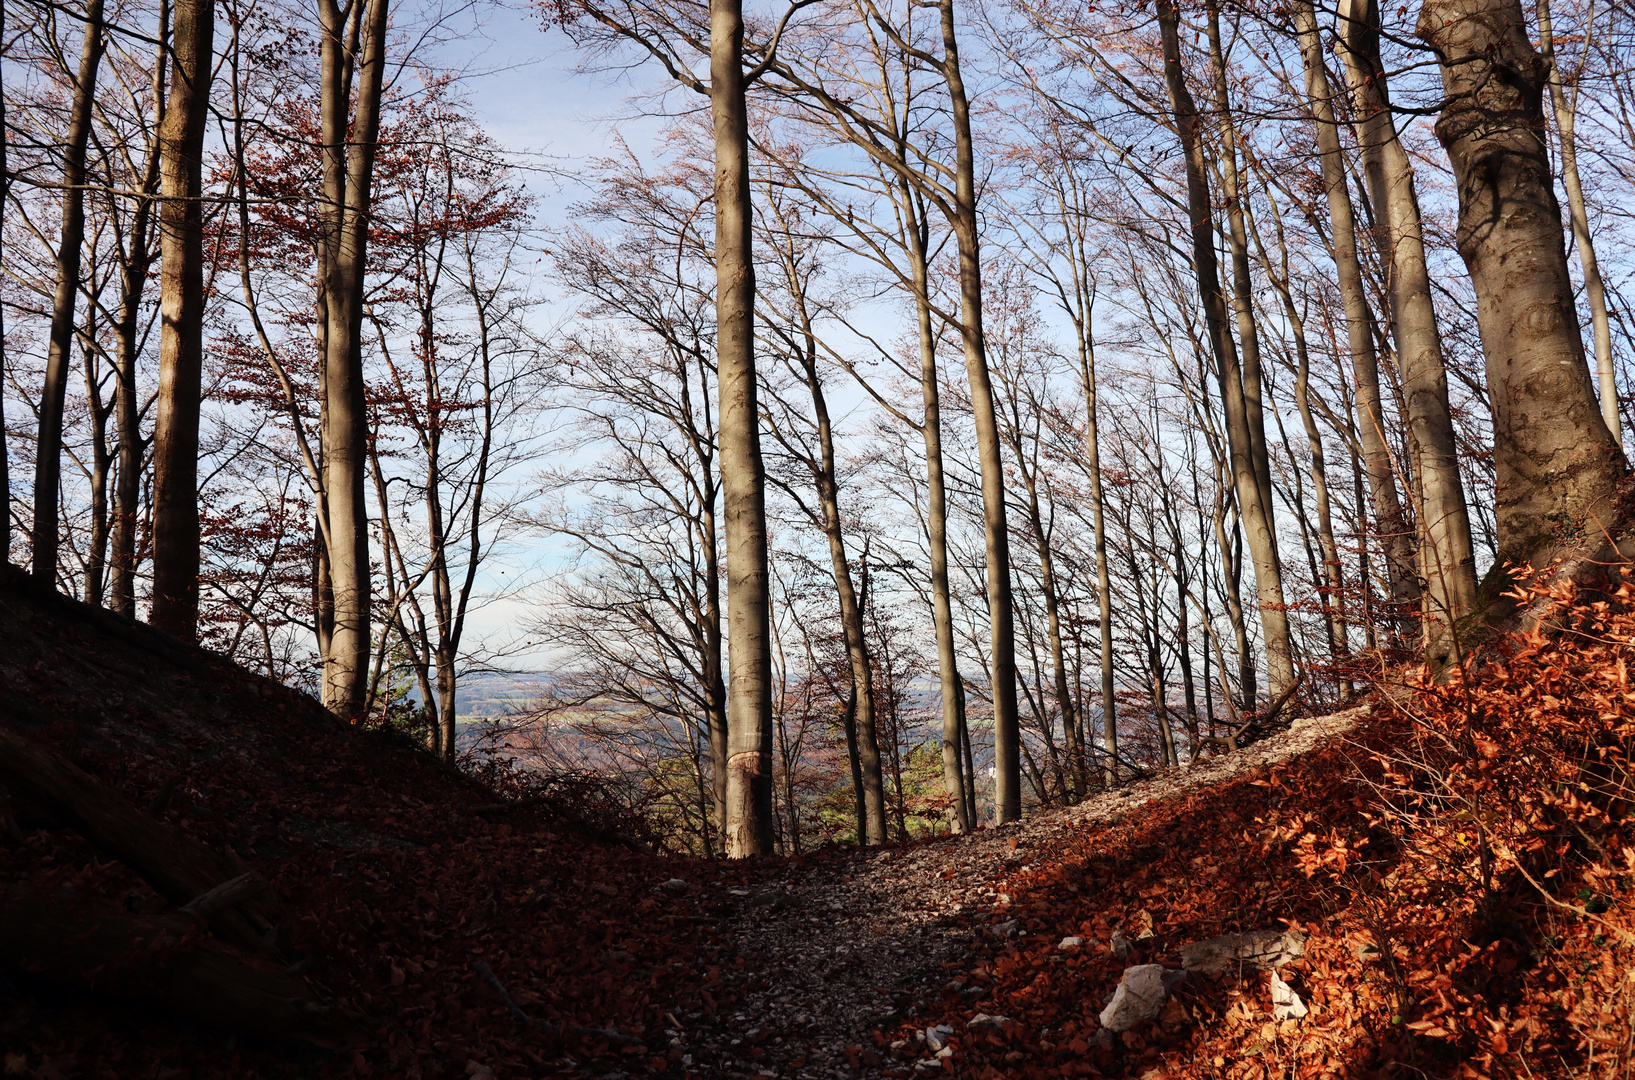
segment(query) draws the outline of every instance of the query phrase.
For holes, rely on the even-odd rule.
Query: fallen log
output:
[[[142,917],[63,888],[48,894],[27,884],[0,890],[0,962],[54,984],[156,1008],[175,1017],[221,1029],[275,1039],[293,1039],[335,1050],[356,1044],[359,1018],[319,1002],[302,979],[264,962],[254,962],[202,934],[191,918],[178,914]]]
[[[214,916],[266,891],[268,887],[267,881],[258,874],[250,872],[217,886],[181,907],[181,912],[197,919],[203,924],[207,924]]]
[[[0,727],[0,782],[65,820],[92,843],[134,869],[164,897],[179,906],[193,902],[242,873],[206,846],[150,818],[134,805],[58,753]],[[235,907],[222,907],[210,921],[214,932],[251,951],[274,949],[280,940],[287,946],[292,925],[274,895],[265,891]]]

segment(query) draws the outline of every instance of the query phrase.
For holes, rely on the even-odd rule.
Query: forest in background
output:
[[[518,602],[550,687],[489,739],[558,773],[595,773],[684,851],[740,854],[976,828],[1230,745],[1286,713],[1337,708],[1362,681],[1417,658],[1450,666],[1505,590],[1504,566],[1588,553],[1616,529],[1629,352],[1630,13],[1618,4],[1431,0],[1421,8],[1160,2],[1131,11],[1032,2],[556,3],[540,8],[541,36],[566,34],[582,59],[583,112],[626,108],[631,64],[662,80],[633,106],[667,115],[660,139],[571,165],[583,197],[559,219],[541,213],[527,185],[539,162],[484,133],[447,53],[447,12],[384,1],[88,3],[7,5],[4,28],[3,402],[8,555],[43,581],[316,692],[337,715],[399,724],[453,757],[460,679],[519,666],[506,643],[470,633],[470,613],[500,596]]]

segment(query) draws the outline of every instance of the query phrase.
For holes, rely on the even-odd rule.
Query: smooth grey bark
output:
[[[1227,299],[1220,281],[1215,251],[1211,196],[1204,162],[1198,110],[1185,81],[1179,46],[1178,16],[1172,0],[1159,0],[1157,7],[1171,109],[1184,152],[1193,261],[1211,349],[1215,357],[1229,447],[1230,466],[1239,510],[1256,570],[1256,587],[1266,648],[1269,693],[1274,699],[1294,685],[1295,676],[1270,504],[1265,500],[1249,421],[1245,377],[1227,319]],[[1246,698],[1253,695],[1253,685],[1242,688]]]
[[[1543,107],[1549,67],[1531,45],[1519,0],[1425,0],[1416,32],[1438,52],[1446,97],[1435,130],[1452,163],[1459,199],[1458,247],[1473,282],[1494,421],[1495,505],[1500,559],[1540,568],[1574,548],[1597,548],[1614,525],[1614,487],[1626,472],[1623,452],[1602,418],[1584,353],[1548,153]]]
[[[1568,197],[1569,216],[1585,284],[1585,296],[1590,310],[1600,405],[1603,419],[1615,441],[1621,444],[1622,433],[1606,293],[1589,224],[1578,164],[1575,128],[1578,89],[1570,100],[1567,95],[1555,53],[1553,27],[1549,0],[1537,0],[1536,9],[1540,52],[1547,67],[1547,76],[1561,153],[1561,178]]]
[[[798,453],[813,473],[819,504],[818,522],[827,540],[851,678],[851,696],[847,709],[847,729],[861,814],[859,844],[884,845],[888,836],[881,757],[877,729],[877,708],[873,668],[864,626],[864,603],[853,583],[845,542],[832,423],[818,365],[818,347],[792,236],[786,231],[775,240],[798,323],[789,344],[812,402],[819,454],[814,461],[807,452]],[[867,573],[867,546],[865,542],[863,573]]]
[[[201,179],[204,131],[209,109],[214,13],[213,0],[178,0],[174,7],[171,92],[159,130],[161,187],[160,228],[161,239],[160,360],[153,489],[153,572],[152,625],[189,642],[197,636],[200,532],[197,482],[204,308]]]
[[[773,811],[770,598],[765,507],[765,475],[760,446],[753,330],[755,286],[751,236],[752,219],[741,0],[710,0],[710,98],[715,154],[714,204],[720,453],[728,588],[728,727],[726,852],[735,859],[773,851]]]
[[[956,48],[950,94],[956,98],[956,160],[964,147],[965,169],[956,161],[953,191],[932,174],[945,169],[920,167],[910,159],[911,148],[893,104],[890,117],[877,120],[787,64],[769,59],[764,63],[781,78],[780,94],[808,99],[835,121],[836,131],[896,177],[906,218],[907,247],[918,245],[918,268],[908,282],[920,312],[921,393],[930,406],[920,429],[927,442],[928,480],[931,502],[927,528],[933,567],[933,613],[939,624],[939,677],[943,703],[945,781],[958,801],[952,759],[963,759],[962,786],[967,823],[974,829],[977,817],[975,783],[963,687],[954,658],[951,613],[947,597],[946,506],[934,342],[929,318],[932,312],[925,261],[928,231],[923,206],[934,203],[949,222],[961,253],[961,303],[968,311],[974,295],[979,317],[981,289],[974,210],[974,157],[970,149],[968,108],[958,76]],[[952,31],[952,9],[934,4],[945,23],[945,55],[940,58],[913,46],[880,13],[871,0],[860,0],[856,10],[862,19],[872,22],[903,55],[948,79],[951,62],[946,50]],[[1008,701],[998,710],[1015,730],[1014,629],[1004,641],[1010,675]],[[973,329],[961,317],[940,309],[935,314],[961,332],[970,371]],[[1013,763],[1007,791],[1021,792],[1019,754],[1001,754],[999,760]],[[991,502],[985,493],[985,535],[995,535],[986,519]],[[982,357],[979,318],[974,333],[978,357]],[[888,101],[893,95],[888,79],[878,85]],[[1007,571],[1002,580],[1009,612],[1009,584]],[[982,400],[992,416],[991,388]],[[997,532],[1002,549],[1008,542],[1003,527]],[[949,753],[957,730],[958,753]],[[991,586],[994,563],[990,558],[988,571]],[[987,386],[985,366],[980,385]],[[1003,522],[1002,499],[997,508]],[[1006,627],[1014,627],[1007,613]]]
[[[1417,457],[1414,479],[1418,487],[1419,567],[1423,593],[1422,618],[1427,659],[1436,665],[1446,661],[1457,640],[1452,630],[1475,610],[1476,601],[1475,559],[1468,511],[1460,472],[1441,345],[1432,298],[1413,168],[1394,128],[1386,73],[1380,56],[1379,13],[1376,0],[1341,0],[1341,46],[1383,261],[1388,268],[1392,323],[1406,416]]]
[[[955,196],[951,223],[957,244],[961,308],[960,325],[976,429],[981,478],[991,650],[992,683],[990,689],[994,712],[997,822],[1002,824],[1021,818],[1021,747],[1016,679],[1015,638],[1008,530],[1000,442],[982,325],[982,288],[979,226],[976,209],[974,150],[968,101],[961,72],[953,0],[938,0],[943,44],[941,72],[949,88],[955,144]]]
[[[368,431],[361,340],[372,182],[384,89],[388,0],[351,0],[344,9],[331,0],[320,0],[320,107],[323,145],[319,223],[319,308],[322,350],[321,464],[324,498],[329,623],[322,681],[323,702],[338,718],[356,720],[365,706],[371,638],[371,593],[366,485]],[[356,99],[350,93],[356,73]]]
[[[1376,327],[1357,251],[1356,220],[1322,44],[1311,0],[1299,0],[1290,7],[1303,59],[1307,103],[1315,129],[1321,174],[1330,221],[1330,245],[1345,314],[1347,342],[1354,388],[1352,405],[1365,467],[1376,532],[1388,567],[1387,584],[1393,600],[1406,605],[1420,596],[1414,571],[1412,533],[1401,504],[1380,393],[1379,359],[1375,346]]]
[[[1282,210],[1270,189],[1265,193],[1277,248],[1275,262],[1258,230],[1255,235],[1256,253],[1279,299],[1296,354],[1294,398],[1307,440],[1317,522],[1318,544],[1322,562],[1316,581],[1333,657],[1337,658],[1349,652],[1347,627],[1343,607],[1343,574],[1335,535],[1324,445],[1312,405],[1310,381],[1310,352],[1305,321],[1295,300],[1287,237]]]
[[[1103,744],[1106,755],[1103,780],[1109,787],[1117,781],[1118,730],[1112,630],[1111,592],[1099,434],[1099,399],[1097,387],[1094,342],[1090,334],[1091,326],[1087,306],[1085,324],[1079,335],[1080,372],[1085,400],[1086,425],[1085,432],[1086,466],[1090,479],[1093,538],[1098,609],[1099,662]]]
[[[114,320],[116,377],[118,381],[115,407],[118,448],[113,500],[109,576],[109,605],[114,612],[134,618],[136,614],[135,593],[136,547],[145,441],[141,431],[141,409],[137,379],[141,307],[155,253],[151,236],[154,206],[160,180],[160,146],[157,133],[164,123],[167,53],[162,44],[156,51],[152,81],[154,132],[148,147],[131,223],[121,256],[119,307]],[[157,38],[164,42],[169,32],[170,8],[169,0],[160,0]]]
[[[40,399],[33,494],[33,532],[32,577],[51,588],[56,586],[60,525],[60,476],[65,402],[76,329],[75,312],[81,280],[81,255],[85,237],[86,160],[98,72],[105,45],[103,35],[103,0],[90,0],[86,7],[81,56],[71,99],[67,136],[63,147],[62,200],[60,239],[55,261],[55,278],[44,380]]]
[[[944,786],[951,800],[952,828],[962,833],[975,829],[973,774],[967,775],[961,748],[969,742],[954,636],[947,549],[947,500],[942,447],[940,395],[934,333],[929,302],[928,241],[924,215],[905,181],[901,186],[902,197],[913,213],[908,232],[920,361],[923,411],[922,434],[925,447],[927,475],[927,530],[942,723],[942,754]]]

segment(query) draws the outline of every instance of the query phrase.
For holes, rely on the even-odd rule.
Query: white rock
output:
[[[1233,970],[1274,970],[1304,955],[1305,934],[1295,931],[1279,931],[1267,930],[1240,934],[1229,934],[1184,946],[1180,950],[1182,966],[1185,970],[1217,973]]]
[[[980,1013],[971,1018],[966,1025],[971,1030],[1001,1030],[1004,1024],[1008,1022],[1008,1018],[1001,1015],[992,1015]]]
[[[1289,1019],[1298,1020],[1305,1018],[1308,1014],[1308,1008],[1297,993],[1273,971],[1271,979],[1271,987],[1274,1018],[1280,1021]]]
[[[924,1030],[925,1039],[932,1051],[939,1051],[944,1048],[949,1038],[955,1034],[954,1029],[947,1025],[935,1025]]]
[[[1102,1011],[1099,1018],[1102,1028],[1115,1032],[1122,1032],[1159,1015],[1172,986],[1186,976],[1184,972],[1170,970],[1155,964],[1133,966],[1125,970],[1111,1001]]]
[[[955,1049],[951,1046],[945,1046],[937,1051],[935,1056],[940,1059],[946,1059],[952,1057]]]
[[[1077,936],[1065,936],[1058,945],[1059,950],[1072,951],[1080,950],[1085,943],[1084,938]]]

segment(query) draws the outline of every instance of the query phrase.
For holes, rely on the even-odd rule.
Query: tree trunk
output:
[[[115,324],[117,380],[116,415],[118,450],[114,496],[110,562],[110,607],[119,614],[135,618],[136,543],[145,442],[141,432],[141,411],[137,378],[142,300],[153,258],[150,231],[154,202],[150,196],[157,190],[160,174],[159,144],[156,138],[150,145],[120,273],[120,305]],[[164,124],[166,50],[158,49],[152,86],[156,129]],[[169,4],[161,2],[158,35],[162,40],[168,34]]]
[[[174,7],[172,90],[160,127],[161,183],[160,230],[161,234],[160,361],[153,497],[153,570],[152,625],[184,641],[196,639],[199,594],[200,532],[197,482],[204,308],[201,179],[204,131],[209,109],[214,12],[213,0],[179,0]]]
[[[1343,576],[1334,529],[1324,447],[1312,407],[1310,387],[1310,357],[1305,323],[1292,292],[1289,251],[1281,209],[1268,190],[1267,197],[1276,239],[1278,259],[1276,265],[1257,233],[1256,240],[1257,250],[1271,282],[1280,299],[1289,333],[1295,345],[1296,361],[1295,402],[1306,437],[1311,462],[1310,471],[1315,496],[1318,538],[1322,566],[1314,581],[1330,638],[1331,659],[1337,659],[1349,653],[1347,628],[1343,610]]]
[[[807,347],[801,361],[814,409],[821,456],[817,476],[823,528],[828,544],[852,679],[854,707],[852,713],[865,832],[859,834],[859,843],[879,845],[887,842],[887,823],[877,724],[877,711],[872,666],[866,641],[863,609],[853,583],[845,547],[839,504],[835,453],[830,419],[817,368],[815,343],[809,325],[804,326]],[[798,288],[791,266],[791,288]]]
[[[761,455],[753,329],[755,286],[751,238],[752,216],[748,150],[748,122],[742,54],[744,28],[740,0],[710,0],[710,93],[715,153],[715,253],[720,446],[728,586],[728,649],[729,665],[726,851],[734,859],[773,851],[770,595],[765,508],[765,473]]]
[[[1614,440],[1621,445],[1622,434],[1606,294],[1590,230],[1577,160],[1575,126],[1577,90],[1572,101],[1568,99],[1555,54],[1553,30],[1549,0],[1538,0],[1536,7],[1541,54],[1547,66],[1546,72],[1560,141],[1562,181],[1568,196],[1569,216],[1584,278],[1586,299],[1590,309],[1602,417]]]
[[[952,109],[956,160],[955,220],[951,221],[958,249],[962,336],[977,436],[983,502],[987,587],[991,637],[992,699],[994,712],[997,822],[1002,824],[1021,818],[1021,751],[1014,648],[1014,623],[1002,457],[982,325],[982,295],[979,228],[976,209],[973,143],[968,102],[961,74],[954,14],[954,0],[939,0],[944,53],[941,69],[949,88]]]
[[[364,13],[362,0],[354,0],[350,18],[343,19],[333,0],[321,0],[321,115],[323,146],[320,219],[320,309],[324,324],[322,335],[323,403],[322,427],[324,506],[328,515],[328,601],[332,613],[321,688],[325,706],[342,719],[357,719],[365,705],[371,633],[371,590],[366,496],[368,430],[361,343],[372,177],[385,76],[385,53],[388,0],[370,0]],[[355,55],[358,80],[355,106],[350,93]]]
[[[1420,488],[1419,518],[1424,637],[1428,660],[1437,665],[1446,660],[1456,641],[1451,630],[1474,610],[1476,599],[1474,551],[1457,455],[1446,376],[1432,298],[1412,165],[1396,134],[1390,110],[1388,85],[1379,50],[1379,14],[1375,0],[1345,0],[1341,9],[1343,55],[1353,95],[1353,106],[1384,259],[1388,267],[1393,329],[1411,439],[1419,451],[1415,479]]]
[[[104,602],[109,536],[108,479],[113,467],[113,457],[107,443],[108,421],[113,405],[102,400],[94,351],[87,347],[82,354],[82,367],[91,432],[89,480],[91,531],[87,546],[83,574],[83,598],[85,603],[100,607]],[[94,318],[87,317],[86,337],[95,341],[96,328]]]
[[[1177,13],[1171,0],[1159,0],[1158,9],[1170,103],[1185,155],[1189,217],[1194,266],[1211,347],[1215,355],[1230,453],[1230,465],[1256,574],[1256,583],[1267,655],[1268,691],[1275,698],[1294,684],[1294,670],[1271,507],[1264,498],[1247,408],[1246,383],[1226,318],[1226,298],[1220,282],[1215,253],[1211,201],[1200,136],[1200,119],[1181,66]],[[1252,699],[1254,686],[1242,687],[1246,699]],[[1264,456],[1264,433],[1260,439]]]
[[[954,830],[963,834],[976,828],[967,787],[974,777],[967,778],[962,755],[965,717],[954,637],[947,550],[947,501],[941,440],[940,397],[935,341],[929,300],[928,237],[923,208],[905,180],[900,182],[900,197],[909,215],[908,240],[921,366],[921,385],[924,414],[921,429],[925,447],[928,491],[927,529],[942,722],[942,755],[944,787],[951,800],[951,823]]]
[[[1099,451],[1099,412],[1094,345],[1091,336],[1091,313],[1087,306],[1079,340],[1080,373],[1085,397],[1086,423],[1085,434],[1086,468],[1089,473],[1098,612],[1100,687],[1104,748],[1107,756],[1104,768],[1105,783],[1110,787],[1117,782],[1116,767],[1118,747],[1117,709],[1114,676],[1111,594],[1105,518],[1105,501]]]
[[[1426,0],[1416,32],[1438,50],[1447,97],[1435,130],[1452,163],[1459,196],[1458,248],[1473,281],[1494,421],[1496,483],[1495,502],[1500,560],[1541,567],[1572,547],[1598,547],[1614,522],[1614,486],[1626,471],[1622,451],[1602,418],[1585,358],[1549,161],[1542,104],[1549,68],[1530,43],[1519,0]]]
[[[1377,533],[1388,564],[1388,585],[1392,598],[1403,605],[1417,599],[1420,593],[1414,572],[1412,535],[1401,505],[1381,403],[1378,356],[1375,347],[1375,325],[1357,252],[1355,219],[1320,35],[1310,0],[1300,0],[1291,9],[1302,53],[1308,102],[1314,124],[1331,229],[1331,249],[1345,312],[1348,348],[1354,387],[1353,406],[1365,464]]]
[[[1061,629],[1060,601],[1055,564],[1038,489],[1037,469],[1028,463],[1021,440],[1020,416],[1013,414],[1013,423],[1007,424],[1012,448],[1027,499],[1028,528],[1033,537],[1040,566],[1040,594],[1045,606],[1046,624],[1046,644],[1050,654],[1053,690],[1062,720],[1064,749],[1068,760],[1065,774],[1058,777],[1075,800],[1085,795],[1083,757],[1078,741],[1078,726],[1068,676]],[[1038,712],[1042,732],[1049,741],[1049,727],[1043,707],[1042,689]],[[1024,406],[1038,414],[1038,403],[1018,401],[1017,413]],[[1051,761],[1059,775],[1063,771],[1052,745]]]
[[[98,71],[104,48],[102,18],[104,0],[88,0],[81,58],[74,84],[64,156],[61,231],[55,267],[55,281],[45,377],[40,399],[33,498],[33,577],[48,587],[55,587],[58,561],[60,476],[64,409],[75,334],[75,309],[80,283],[80,268],[85,229],[84,214],[87,152]]]

